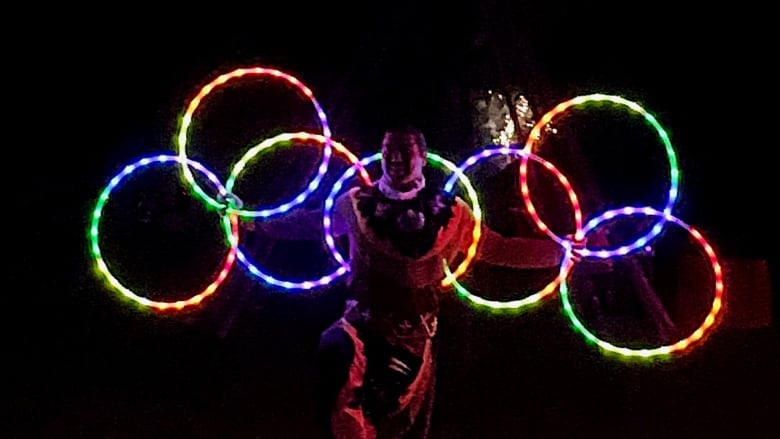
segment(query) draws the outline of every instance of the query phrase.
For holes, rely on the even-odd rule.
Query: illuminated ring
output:
[[[475,220],[474,228],[472,232],[473,240],[467,251],[466,256],[457,268],[455,272],[443,278],[441,283],[443,287],[449,286],[456,278],[465,272],[476,254],[481,232],[481,224],[482,216],[477,194],[468,178],[451,162],[430,151],[426,153],[429,160],[443,165],[456,175],[466,189],[469,198],[472,204],[472,210]],[[335,198],[342,188],[345,181],[354,176],[357,168],[365,169],[367,165],[381,159],[381,152],[365,158],[348,168],[334,184],[326,200],[323,218],[323,226],[326,242],[333,257],[343,266],[347,266],[347,262],[336,246],[332,231],[332,209],[335,203]],[[444,266],[448,267],[445,259]]]
[[[183,159],[187,158],[186,149],[188,129],[191,123],[193,114],[202,100],[215,88],[234,78],[239,78],[246,75],[269,75],[283,80],[294,86],[309,99],[314,106],[322,128],[323,134],[326,139],[322,160],[315,176],[308,185],[307,195],[318,187],[327,171],[332,152],[332,148],[330,144],[331,132],[325,113],[309,88],[296,78],[279,70],[258,67],[254,68],[238,69],[220,76],[202,88],[198,95],[192,100],[182,118],[181,125],[177,138],[179,157]],[[182,161],[182,173],[185,180],[192,186],[194,193],[208,204],[217,208],[227,208],[228,213],[233,210],[230,206],[226,206],[218,200],[211,197],[202,190],[195,180],[186,163]],[[304,201],[307,196],[298,196],[292,201],[281,206],[264,210],[262,214],[243,211],[242,216],[269,216],[286,210]]]
[[[201,292],[188,299],[173,302],[155,301],[133,292],[113,276],[102,257],[99,245],[99,226],[103,208],[112,192],[124,178],[141,167],[153,164],[187,161],[187,166],[191,166],[204,175],[214,184],[220,194],[227,194],[226,190],[215,175],[201,164],[192,160],[174,156],[160,155],[155,157],[145,158],[125,167],[121,172],[111,179],[100,195],[93,211],[89,235],[92,256],[98,269],[113,288],[123,295],[144,306],[161,310],[174,309],[179,310],[185,307],[198,304],[205,298],[213,294],[228,275],[235,261],[238,238],[238,216],[234,214],[227,220],[230,224],[231,244],[225,262],[216,279]]]
[[[651,207],[637,208],[627,207],[621,209],[607,212],[589,223],[585,230],[586,234],[603,221],[620,216],[640,214],[651,216],[664,217],[666,221],[674,223],[688,231],[701,246],[710,259],[715,279],[714,287],[715,293],[711,309],[701,326],[694,331],[690,336],[673,344],[650,349],[633,349],[616,346],[600,339],[590,332],[576,316],[569,297],[568,285],[565,278],[561,283],[560,292],[564,311],[572,323],[576,331],[580,332],[588,341],[596,344],[603,350],[616,353],[623,356],[645,358],[670,354],[674,352],[683,350],[702,338],[713,326],[722,306],[724,286],[721,266],[714,251],[698,230],[693,228],[670,214],[661,212]],[[571,263],[571,252],[567,252],[563,266]]]
[[[670,215],[678,197],[679,171],[675,152],[667,133],[654,116],[637,104],[622,97],[602,94],[592,94],[574,98],[561,103],[545,114],[533,128],[530,133],[523,149],[528,152],[533,152],[534,147],[541,138],[541,131],[556,117],[569,109],[592,101],[599,102],[605,101],[624,106],[643,116],[646,121],[654,127],[663,143],[669,160],[670,168],[670,185],[666,205],[662,208],[665,214]],[[649,232],[632,243],[610,250],[591,251],[586,248],[577,250],[578,254],[585,256],[594,256],[605,258],[620,254],[626,254],[643,246],[640,242],[651,239],[659,233],[663,228],[653,227]],[[548,227],[537,214],[530,197],[527,180],[527,157],[523,157],[521,162],[520,175],[521,191],[525,205],[539,229],[552,236]],[[661,225],[665,222],[667,218],[663,217],[659,220]],[[575,236],[576,241],[582,237]]]
[[[534,154],[515,148],[505,147],[486,149],[474,154],[462,162],[458,169],[463,172],[483,159],[496,155],[510,155],[527,157],[539,163],[552,172],[566,189],[570,202],[574,210],[575,224],[576,231],[574,236],[583,236],[582,215],[577,197],[566,177],[549,162]],[[525,307],[533,305],[545,298],[552,297],[561,281],[566,277],[572,265],[569,265],[566,270],[560,270],[559,275],[541,290],[522,299],[505,301],[488,300],[472,293],[456,280],[452,280],[457,293],[477,305],[484,306],[495,309],[510,310],[519,310]],[[558,239],[555,235],[547,233],[565,248],[571,248],[571,241]],[[454,182],[452,175],[445,185],[445,191],[450,191]],[[445,273],[449,278],[450,274],[449,269],[445,266]]]
[[[336,151],[344,156],[350,164],[355,164],[360,161],[350,150],[340,143],[321,135],[300,132],[298,133],[286,133],[263,142],[247,151],[241,159],[234,166],[226,185],[226,190],[230,192],[237,176],[244,168],[248,161],[255,157],[263,149],[280,141],[293,139],[315,141],[321,144],[332,144]],[[297,282],[278,279],[262,270],[238,247],[237,256],[241,264],[255,277],[259,278],[269,284],[289,290],[307,290],[328,284],[346,273],[349,267],[342,263],[335,271],[317,279]],[[362,179],[370,184],[371,180],[365,168],[361,167],[360,172]],[[223,224],[227,234],[230,227],[227,217],[223,217]],[[283,213],[289,211],[291,207],[287,208],[279,213]],[[298,196],[305,198],[310,192]],[[242,210],[235,213],[242,214]]]

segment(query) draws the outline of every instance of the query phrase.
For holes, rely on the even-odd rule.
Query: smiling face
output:
[[[391,185],[396,189],[403,191],[414,185],[415,180],[419,178],[427,160],[426,150],[421,135],[412,133],[391,131],[385,134],[382,144],[382,165],[383,171],[390,180]]]

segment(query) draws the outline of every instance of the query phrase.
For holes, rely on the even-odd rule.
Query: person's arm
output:
[[[308,209],[301,207],[269,219],[255,219],[253,226],[261,230],[263,234],[278,240],[318,240],[323,238],[323,209]],[[336,238],[346,234],[347,230],[346,216],[348,205],[351,201],[347,193],[337,198],[331,215],[332,233]]]
[[[476,256],[476,260],[491,264],[521,269],[549,268],[559,266],[562,260],[564,248],[550,238],[508,237],[504,236],[490,228],[483,222],[481,230],[481,238]],[[459,248],[464,249],[468,247],[472,240],[472,232],[474,225],[473,213],[467,204],[458,198],[456,208],[461,210],[460,221],[458,225],[461,238],[461,243]]]
[[[282,215],[267,219],[261,218],[254,220],[253,226],[258,229],[265,235],[278,240],[318,240],[322,235],[322,211],[318,209],[297,208]]]
[[[483,224],[482,231],[482,240],[476,256],[477,260],[497,265],[521,269],[551,268],[559,266],[562,260],[564,248],[551,239],[519,237],[505,237]]]

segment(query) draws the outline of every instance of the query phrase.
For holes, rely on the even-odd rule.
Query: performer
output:
[[[322,333],[318,353],[317,395],[323,427],[330,437],[355,439],[372,438],[426,438],[428,433],[434,395],[435,369],[434,349],[440,300],[446,292],[442,289],[443,257],[455,267],[470,244],[475,221],[470,208],[461,198],[444,194],[440,188],[427,186],[423,170],[427,163],[427,147],[423,133],[414,127],[387,129],[382,142],[382,176],[370,187],[355,187],[338,197],[334,205],[333,224],[334,236],[346,238],[350,259],[350,270],[347,281],[350,296],[343,315]],[[484,226],[477,259],[489,263],[520,268],[547,268],[559,266],[564,250],[552,240],[521,237],[504,237]],[[311,239],[313,234],[321,237],[321,212],[304,211],[298,214],[256,223],[267,234],[278,239]]]

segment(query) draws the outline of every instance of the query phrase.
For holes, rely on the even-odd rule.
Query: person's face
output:
[[[424,165],[426,161],[425,154],[421,152],[413,136],[389,134],[384,137],[382,145],[382,152],[383,170],[394,185],[401,186],[412,181],[418,176],[417,173]]]

